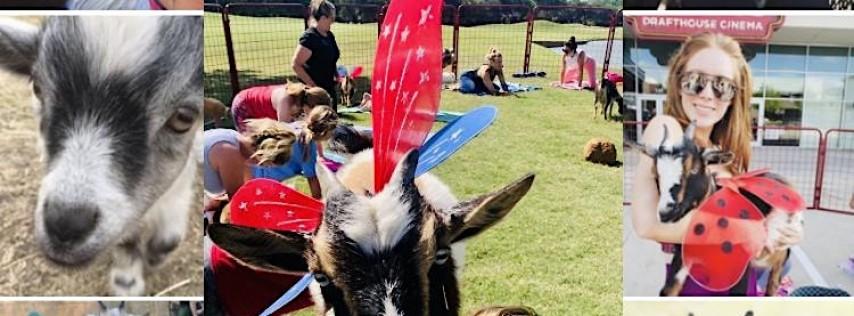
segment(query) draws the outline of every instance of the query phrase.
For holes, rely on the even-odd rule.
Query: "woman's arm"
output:
[[[321,188],[318,180],[317,177],[306,177],[307,181],[310,188],[311,194],[313,198],[317,199],[321,199],[322,197]]]
[[[566,70],[566,55],[564,55],[562,59],[561,57],[561,63],[559,77],[559,83],[563,83],[564,81],[564,74]]]
[[[662,223],[658,218],[657,204],[659,197],[658,188],[656,184],[652,158],[639,153],[639,160],[636,170],[632,193],[632,224],[637,234],[642,238],[668,243],[681,243],[683,236],[687,230],[694,212],[693,210],[687,213],[685,217],[674,223]],[[644,133],[642,140],[643,144],[659,144],[663,135],[663,125],[667,124],[669,130],[674,130],[673,124],[679,125],[677,121],[671,117],[660,115],[652,119]],[[668,137],[674,137],[673,133]]]
[[[216,170],[225,189],[229,197],[233,197],[236,191],[250,178],[249,173],[249,168],[236,145],[228,144],[220,144],[211,149],[210,155],[212,167]]]
[[[583,51],[578,53],[578,57],[577,59],[578,63],[579,75],[578,79],[579,85],[580,86],[583,81],[584,75],[586,56],[586,55]]]
[[[302,45],[298,45],[294,54],[292,61],[292,70],[296,73],[297,77],[305,83],[309,87],[316,87],[315,83],[308,74],[305,69],[304,66],[312,54],[312,51]]]
[[[482,66],[478,69],[477,73],[478,77],[483,81],[485,86],[489,93],[493,95],[497,95],[498,91],[495,90],[493,81],[489,79],[487,68],[488,70],[488,66]]]
[[[280,98],[280,102],[273,102],[277,115],[277,120],[281,122],[285,122],[289,123],[294,121],[294,117],[291,115],[290,110],[294,102],[293,98],[287,95],[283,96],[285,97]],[[285,94],[282,90],[280,93]],[[279,89],[284,89],[283,87]]]
[[[504,76],[503,70],[499,70],[497,74],[501,85],[501,87],[504,91],[509,93],[509,89]]]

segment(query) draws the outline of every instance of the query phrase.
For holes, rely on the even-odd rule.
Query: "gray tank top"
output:
[[[238,147],[238,138],[239,134],[237,131],[228,129],[212,129],[204,132],[204,162],[203,166],[204,186],[204,190],[208,193],[214,195],[225,193],[225,189],[222,183],[219,173],[210,166],[209,152],[214,145],[224,142],[229,143]]]

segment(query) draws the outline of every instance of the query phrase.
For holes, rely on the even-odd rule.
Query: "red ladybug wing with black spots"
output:
[[[273,180],[260,178],[248,181],[237,191],[231,202],[229,223],[237,225],[281,231],[291,231],[301,233],[311,233],[320,223],[324,206],[322,202],[315,199]]]
[[[798,192],[774,177],[778,177],[767,170],[758,170],[729,179],[720,179],[721,186],[736,187],[741,188],[755,195],[773,208],[782,210],[791,213],[799,212],[805,209],[805,202]]]
[[[742,277],[750,261],[763,247],[767,234],[763,221],[763,215],[750,201],[735,190],[726,187],[713,194],[701,204],[696,214],[692,217],[688,232],[683,239],[683,265],[689,269],[689,276],[698,284],[711,291],[724,291],[735,285]]]

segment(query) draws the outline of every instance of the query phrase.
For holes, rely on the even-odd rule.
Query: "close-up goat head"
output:
[[[494,192],[444,208],[436,208],[422,179],[415,180],[418,151],[410,151],[397,165],[390,181],[381,192],[374,194],[346,187],[338,177],[319,164],[318,176],[327,192],[322,223],[310,237],[290,232],[261,230],[236,226],[215,224],[209,228],[209,234],[215,243],[243,262],[257,269],[293,273],[313,272],[315,280],[311,287],[319,313],[334,311],[334,315],[458,315],[460,296],[452,245],[481,233],[503,219],[531,187],[535,176],[528,175]]]
[[[53,262],[69,266],[82,266],[109,247],[120,243],[130,253],[137,253],[137,236],[146,221],[159,232],[148,246],[155,257],[173,250],[184,235],[189,208],[198,198],[193,192],[197,163],[192,149],[201,129],[203,96],[202,87],[202,25],[199,17],[138,17],[58,16],[47,18],[40,27],[13,20],[0,20],[0,68],[31,79],[44,171],[34,213],[35,240],[42,251]]]
[[[655,160],[653,173],[656,177],[660,194],[657,207],[660,222],[674,222],[680,219],[689,211],[697,207],[701,201],[715,191],[714,176],[706,171],[706,166],[710,164],[726,164],[731,162],[733,158],[732,153],[710,148],[702,149],[693,141],[695,125],[691,122],[681,137],[670,137],[668,127],[664,125],[664,135],[661,142],[658,146],[640,145],[641,152]]]

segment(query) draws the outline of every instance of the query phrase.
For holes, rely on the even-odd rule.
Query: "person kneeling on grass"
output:
[[[459,83],[459,91],[463,93],[499,95],[505,95],[510,92],[503,73],[503,61],[501,52],[494,48],[492,48],[490,53],[485,56],[485,63],[475,70],[471,70],[464,73],[460,76]],[[504,91],[499,90],[499,86],[493,82],[497,76],[501,84],[500,88]]]
[[[283,84],[251,87],[240,91],[232,102],[231,111],[238,131],[243,132],[247,131],[246,121],[250,119],[267,118],[289,123],[299,120],[315,106],[331,103],[331,97],[327,91],[319,87],[310,88],[301,83],[288,82]]]

